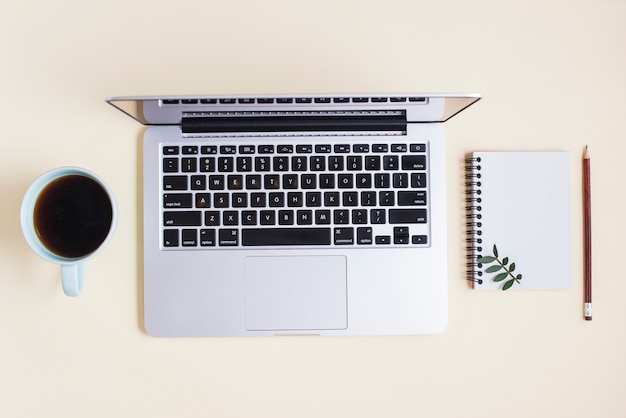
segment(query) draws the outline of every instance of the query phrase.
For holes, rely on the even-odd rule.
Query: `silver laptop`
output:
[[[430,334],[442,332],[447,324],[446,198],[444,135],[440,124],[480,99],[478,95],[399,95],[311,95],[138,97],[107,98],[108,102],[148,127],[143,134],[144,291],[145,329],[150,335],[162,337],[204,337],[298,335],[377,335]]]

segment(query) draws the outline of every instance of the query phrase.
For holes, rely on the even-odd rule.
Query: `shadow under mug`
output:
[[[85,277],[85,262],[96,255],[110,242],[117,226],[118,214],[117,206],[113,193],[103,180],[91,171],[76,167],[61,167],[46,172],[35,180],[28,189],[23,199],[20,214],[22,231],[28,244],[38,255],[47,260],[61,265],[62,288],[67,296],[78,296],[82,293]]]

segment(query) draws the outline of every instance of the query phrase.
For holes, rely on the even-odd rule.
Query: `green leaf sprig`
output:
[[[485,264],[497,263],[487,268],[485,273],[493,273],[505,270],[495,276],[493,280],[495,282],[500,282],[508,278],[510,278],[504,284],[502,288],[503,291],[511,288],[515,282],[519,284],[522,278],[522,274],[513,275],[516,267],[515,263],[509,264],[509,257],[504,257],[501,261],[499,258],[498,251],[495,243],[493,246],[493,256],[485,256],[478,259],[478,263]]]

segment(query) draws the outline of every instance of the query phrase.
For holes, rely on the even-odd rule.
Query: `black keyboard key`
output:
[[[426,191],[398,191],[398,206],[424,206],[427,204]]]
[[[234,193],[232,196],[232,207],[237,208],[247,208],[248,206],[248,194],[246,193]]]
[[[353,152],[356,153],[368,153],[370,148],[368,144],[355,144],[353,147]]]
[[[330,144],[321,144],[315,146],[315,152],[318,153],[330,153],[332,150],[332,148]]]
[[[426,144],[422,143],[418,143],[420,144],[410,144],[410,151],[413,152],[425,152],[426,150]]]
[[[179,152],[179,147],[177,146],[164,146],[163,149],[163,154],[166,155],[177,155]]]
[[[374,183],[376,188],[389,188],[390,186],[390,179],[389,174],[385,173],[376,173],[374,176]]]
[[[213,229],[203,229],[201,230],[200,231],[200,246],[215,246],[216,244],[216,231]]]
[[[409,183],[408,178],[408,174],[406,173],[394,173],[393,176],[393,187],[396,188],[408,188]]]
[[[289,169],[289,158],[287,157],[282,156],[280,157],[274,157],[273,160],[273,170],[281,172],[290,170]]]
[[[339,174],[338,177],[338,187],[341,188],[353,188],[354,183],[354,179],[353,174]]]
[[[357,230],[357,244],[362,245],[369,245],[373,243],[373,239],[372,228],[370,227],[358,227]]]
[[[234,170],[234,157],[219,157],[218,160],[218,171],[221,172],[233,172]]]
[[[371,188],[372,184],[372,179],[371,174],[367,173],[368,174],[357,174],[356,177],[356,187],[359,188]]]
[[[279,210],[278,213],[278,221],[279,225],[293,225],[294,223],[294,211],[292,210]]]
[[[293,153],[293,145],[280,145],[278,146],[277,147],[277,153],[282,154],[288,154]]]
[[[321,205],[321,192],[307,192],[305,196],[306,204],[307,207],[320,207]]]
[[[307,161],[308,163],[307,157],[303,156],[296,156],[292,157],[292,170],[295,171],[306,171],[307,169]]]
[[[284,174],[283,177],[283,187],[286,189],[297,189],[298,187],[298,175],[296,174]]]
[[[258,148],[258,153],[261,154],[273,154],[274,152],[274,145],[259,145]]]
[[[168,173],[174,173],[178,172],[179,168],[179,162],[178,158],[164,158],[163,161],[163,172]]]
[[[242,211],[241,218],[242,216],[242,224],[245,225],[249,226],[253,226],[257,224],[257,212],[255,211]]]
[[[213,195],[214,201],[213,206],[216,208],[227,208],[229,207],[230,197],[228,193],[216,193]]]
[[[407,227],[394,227],[394,243],[397,244],[408,244],[409,242],[409,228]]]
[[[383,153],[388,151],[388,145],[386,144],[373,144],[372,147],[372,151],[378,153]]]
[[[192,208],[192,193],[174,193],[172,194],[163,194],[163,208]]]
[[[406,224],[427,223],[427,213],[426,209],[389,209],[389,223],[394,224]]]
[[[223,213],[223,217],[222,222],[224,226],[237,226],[239,223],[239,212],[235,211],[224,211]]]
[[[238,172],[248,172],[252,171],[252,157],[237,157],[236,161],[237,169]]]
[[[385,224],[386,222],[386,213],[385,209],[371,209],[370,214],[370,222],[373,224]]]
[[[197,236],[197,230],[193,229],[183,229],[182,232],[182,246],[185,247],[194,247],[198,245]]]
[[[210,206],[211,199],[210,194],[206,193],[197,193],[195,196],[196,208],[209,208]]]
[[[366,156],[365,159],[365,169],[368,170],[380,170],[381,165],[380,156],[378,155],[374,155],[372,156]]]
[[[225,188],[225,179],[224,175],[211,175],[209,176],[208,185],[210,190],[224,190]]]
[[[271,170],[270,157],[256,157],[255,160],[255,170],[258,171],[262,172],[269,171]]]
[[[343,192],[342,194],[342,198],[343,206],[346,207],[358,206],[358,192],[354,192],[350,191],[348,192]]]
[[[272,210],[264,210],[260,212],[260,224],[263,225],[275,225],[276,221],[276,212]]]
[[[297,145],[296,148],[296,152],[299,153],[312,153],[312,149],[313,149],[312,145]]]
[[[318,225],[323,225],[330,224],[331,222],[331,215],[330,210],[322,209],[315,211],[315,223]]]
[[[267,228],[256,229],[244,228],[242,231],[242,246],[274,246],[297,245],[330,245],[331,241],[331,228],[300,228]]]
[[[380,245],[384,245],[392,243],[391,242],[391,237],[387,235],[383,235],[379,236],[376,236],[375,239],[376,244]]]
[[[206,211],[204,215],[205,221],[205,225],[208,226],[219,226],[220,224],[220,212],[216,211]]]
[[[214,172],[216,168],[215,161],[215,157],[203,157],[205,158],[200,158],[200,172]]]
[[[163,214],[163,226],[201,226],[202,222],[202,211],[165,211]]]
[[[399,161],[398,156],[394,155],[388,155],[383,157],[383,166],[384,170],[398,170],[399,166]]]
[[[239,246],[239,234],[237,229],[219,229],[219,246]]]
[[[354,228],[348,227],[334,228],[334,245],[354,245]]]
[[[395,193],[392,191],[383,191],[379,192],[379,202],[381,206],[394,206],[395,204]]]
[[[187,176],[163,176],[163,189],[167,191],[170,190],[187,190],[188,178]]]
[[[198,171],[197,170],[197,158],[183,158],[181,164],[181,171],[190,173]]]
[[[312,225],[313,221],[313,214],[311,210],[298,210],[296,213],[296,221],[298,225]]]
[[[201,146],[201,154],[217,154],[218,147],[215,145],[212,145],[208,146]]]
[[[428,243],[428,239],[427,235],[416,235],[412,236],[412,244],[418,244],[416,245],[422,244],[426,244]]]
[[[242,190],[244,183],[243,185],[244,180],[242,175],[228,175],[227,180],[227,185],[229,190]]]
[[[195,176],[191,176],[191,189],[194,190],[206,190],[207,184],[207,177],[203,175],[193,175]]]
[[[264,185],[265,189],[278,189],[280,186],[280,179],[279,175],[273,174],[268,174],[264,176]]]
[[[350,170],[354,171],[358,171],[362,170],[362,157],[360,156],[348,156],[347,159],[347,169]]]
[[[239,153],[242,154],[254,154],[255,150],[255,146],[253,145],[240,145],[239,148]]]
[[[367,210],[363,209],[354,209],[352,212],[352,223],[355,224],[366,224],[367,222]]]
[[[310,169],[313,171],[324,171],[326,166],[325,163],[325,157],[321,156],[311,156],[310,159]]]
[[[403,155],[402,158],[402,170],[426,170],[426,155]]]
[[[189,155],[194,155],[198,154],[198,147],[196,146],[183,146],[182,149],[182,154]]]
[[[349,153],[350,151],[350,145],[348,144],[336,144],[334,147],[334,152],[337,153]]]
[[[405,144],[392,144],[391,147],[391,151],[400,153],[401,152],[407,152],[407,145]]]
[[[163,246],[166,247],[178,247],[179,245],[179,233],[177,229],[165,229],[163,232]]]
[[[331,189],[335,187],[335,178],[334,174],[321,174],[319,178],[320,186],[320,188],[325,189]]]
[[[254,190],[255,189],[260,189],[261,187],[261,175],[256,174],[246,175],[246,188]]]
[[[342,225],[343,224],[349,224],[350,222],[350,213],[348,210],[342,209],[338,209],[333,211],[333,220],[334,224]]]
[[[251,193],[250,198],[250,206],[253,207],[259,207],[261,208],[266,206],[266,200],[267,198],[266,193],[260,192],[256,193]]]

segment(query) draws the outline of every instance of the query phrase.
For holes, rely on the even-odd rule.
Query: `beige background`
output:
[[[0,416],[7,417],[533,417],[626,417],[626,306],[624,189],[626,144],[624,120],[626,89],[626,2],[622,0],[430,1],[236,1],[188,0],[161,2],[128,0],[86,1],[2,0],[0,14]],[[485,99],[447,123],[450,322],[446,332],[437,336],[358,338],[155,339],[146,335],[141,326],[141,268],[137,261],[141,250],[138,167],[140,126],[103,102],[113,94],[316,93],[325,92],[479,92]],[[473,149],[566,150],[572,151],[572,181],[574,284],[572,290],[507,293],[469,291],[464,279],[462,158]],[[61,165],[82,165],[100,174],[116,193],[120,209],[120,225],[111,246],[89,264],[85,295],[72,300],[61,293],[58,267],[40,259],[27,246],[18,227],[19,202],[29,183],[42,172]],[[581,154],[587,143],[593,156],[594,321],[582,320],[582,251]]]

